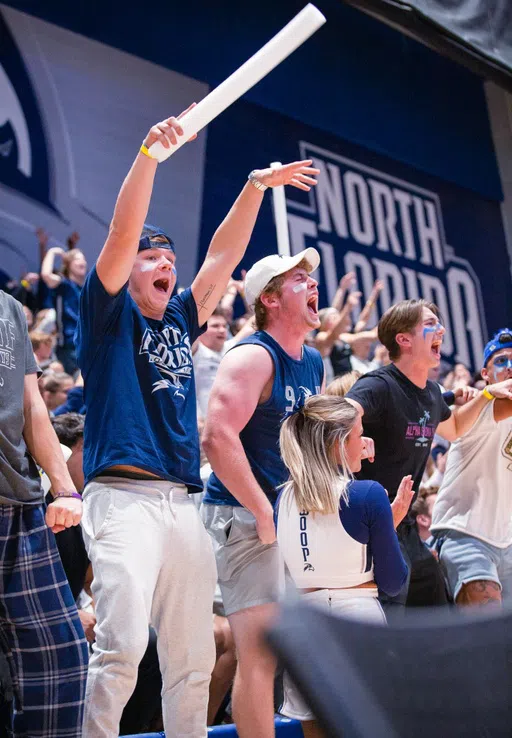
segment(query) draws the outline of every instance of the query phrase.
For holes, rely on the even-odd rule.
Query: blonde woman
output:
[[[284,421],[280,434],[281,456],[291,476],[283,487],[277,505],[277,537],[280,549],[295,584],[304,600],[338,613],[385,624],[385,616],[377,598],[378,588],[390,596],[397,594],[406,582],[408,571],[399,547],[395,526],[405,516],[413,495],[411,476],[404,477],[397,495],[398,502],[392,511],[385,489],[376,481],[353,481],[353,474],[361,469],[361,460],[371,454],[364,437],[360,415],[351,404],[341,397],[318,395],[309,398],[301,410]],[[304,738],[313,738],[321,735],[312,714],[289,679],[285,675],[283,714],[303,721]]]

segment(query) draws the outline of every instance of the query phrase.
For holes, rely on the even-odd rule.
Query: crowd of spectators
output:
[[[50,239],[40,228],[37,232],[41,259],[40,273],[28,272],[18,281],[10,281],[5,289],[23,305],[35,359],[41,371],[39,382],[40,391],[62,445],[67,449],[68,463],[78,490],[83,488],[82,456],[84,403],[82,378],[77,365],[73,340],[79,312],[80,292],[87,273],[87,261],[78,246],[79,236],[76,232],[70,235],[65,248],[58,246],[48,247]],[[344,396],[359,377],[390,362],[387,349],[377,340],[376,305],[384,285],[377,279],[367,301],[362,305],[354,273],[348,273],[342,277],[331,305],[320,310],[321,327],[307,336],[307,343],[320,351],[324,363],[328,394]],[[234,344],[255,330],[255,320],[244,299],[244,272],[239,279],[232,278],[222,299],[208,322],[207,329],[193,346],[199,429],[203,427],[209,396],[221,359]],[[147,653],[140,666],[137,687],[123,715],[122,732],[132,732],[161,727],[159,692],[161,683],[154,634],[150,636]],[[94,641],[94,608],[89,587],[92,575],[79,527],[57,535],[60,552],[88,641]],[[209,724],[230,719],[225,710],[236,663],[236,657],[227,619],[223,615],[221,599],[217,597],[213,614],[217,656],[210,694]],[[436,438],[419,493],[412,509],[420,536],[427,546],[431,545],[430,527],[434,502],[444,474],[448,444],[440,438]],[[473,376],[463,364],[444,365],[432,371],[430,378],[439,384],[443,392],[470,386],[480,389],[486,384],[480,375]],[[203,453],[202,479],[208,479],[210,468]]]

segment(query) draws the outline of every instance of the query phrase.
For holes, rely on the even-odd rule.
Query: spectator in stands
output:
[[[11,295],[23,305],[28,307],[34,313],[41,307],[38,292],[39,274],[32,272],[27,272],[20,280],[19,282],[13,281],[8,284],[8,290]]]
[[[84,539],[95,573],[92,589],[96,604],[97,638],[90,661],[83,738],[118,737],[121,713],[134,687],[137,668],[146,648],[148,621],[156,628],[163,683],[162,696],[164,723],[168,736],[205,737],[209,682],[215,656],[210,617],[216,579],[212,546],[189,494],[201,490],[195,389],[191,348],[223,295],[231,275],[247,248],[267,187],[290,184],[306,191],[310,160],[252,171],[237,200],[214,234],[205,259],[190,288],[172,297],[178,274],[175,245],[163,231],[145,224],[158,163],[149,150],[156,141],[166,148],[184,134],[178,119],[173,117],[155,124],[149,131],[121,187],[107,238],[94,268],[88,276],[81,296],[77,343],[87,409],[84,442]]]
[[[68,392],[73,386],[74,382],[72,377],[66,373],[58,374],[49,373],[43,380],[42,393],[43,399],[48,410],[51,412],[66,402]]]
[[[378,342],[374,351],[374,360],[378,365],[380,367],[387,366],[390,362],[389,352],[387,348]]]
[[[283,487],[276,507],[278,543],[288,570],[303,599],[332,612],[379,623],[386,623],[378,598],[378,589],[395,596],[407,581],[408,571],[398,543],[395,527],[406,514],[413,494],[411,475],[403,479],[392,511],[385,489],[378,482],[353,480],[353,474],[361,469],[361,460],[373,454],[373,442],[362,437],[362,422],[358,411],[342,397],[324,396],[309,397],[302,408],[283,422],[280,434],[281,456],[291,475]],[[312,713],[285,674],[283,714],[301,720],[305,738],[321,736]]]
[[[512,441],[512,391],[506,399],[495,399],[497,387],[512,383],[512,331],[505,329],[496,334],[484,349],[482,376],[488,383],[482,394],[485,404],[470,430],[452,444],[448,453],[445,473],[433,511],[432,529],[440,545],[440,561],[445,571],[454,600],[459,605],[495,605],[512,595],[512,497],[511,493]]]
[[[32,311],[25,305],[23,306],[23,310],[27,323],[27,327],[29,331],[31,330],[34,324],[34,315]]]
[[[151,628],[148,647],[139,667],[137,683],[134,691],[126,706],[121,720],[120,731],[122,735],[147,731],[160,713],[160,694],[162,683],[156,647],[156,634]],[[62,562],[74,599],[78,600],[83,589],[90,595],[90,586],[93,576],[92,568],[84,545],[81,527],[77,526],[57,533],[55,538]],[[52,419],[52,424],[61,444],[72,451],[67,460],[67,466],[76,489],[82,492],[84,487],[83,460],[83,446],[84,416],[76,413],[68,413]],[[94,612],[94,601],[89,609],[77,609],[87,639],[90,644],[94,643],[96,619]],[[51,492],[47,493],[47,501],[51,502]]]
[[[361,374],[355,370],[343,375],[344,376],[337,377],[327,386],[325,394],[333,396],[344,397],[359,378],[360,378]]]
[[[453,371],[448,372],[444,378],[442,383],[446,391],[447,390],[455,390],[462,387],[470,386],[472,383],[472,377],[470,372],[464,364],[460,363],[454,365]]]
[[[416,526],[419,536],[425,544],[433,538],[430,529],[432,521],[432,512],[437,496],[438,488],[434,487],[420,487],[418,496],[411,508],[412,515],[415,518]]]
[[[207,321],[207,329],[193,345],[193,359],[196,388],[198,416],[206,418],[209,395],[221,360],[225,353],[229,348],[231,343],[227,341],[227,330],[228,326],[226,318],[222,309],[218,306]]]
[[[39,310],[33,321],[32,329],[51,334],[56,333],[56,312],[54,308],[46,308]]]
[[[464,435],[474,424],[487,401],[482,395],[452,411],[447,405],[437,384],[428,380],[428,369],[439,364],[441,357],[440,351],[445,330],[441,323],[437,306],[424,300],[405,300],[391,307],[379,321],[378,331],[380,340],[389,350],[392,364],[361,377],[346,396],[361,413],[366,434],[374,439],[376,448],[376,463],[363,465],[360,478],[374,479],[384,485],[392,501],[403,475],[410,474],[414,477],[415,488],[419,489],[436,429],[439,434],[450,442]],[[411,564],[411,590],[417,587],[416,605],[422,597],[424,604],[441,604],[446,602],[444,588],[439,586],[439,571],[425,551],[411,518],[406,518],[397,532]],[[488,390],[499,397],[509,397],[512,382],[493,385]],[[408,586],[393,604],[405,604]]]
[[[228,338],[228,325],[223,308],[217,306],[207,323],[207,329],[193,345],[193,359],[197,398],[197,406],[198,416],[201,420],[206,418],[209,397],[221,359],[230,348],[247,336],[254,332],[255,328],[252,320],[246,321],[234,337]]]
[[[59,247],[52,247],[47,251],[42,264],[41,275],[47,286],[53,290],[54,303],[56,312],[57,330],[57,344],[56,351],[57,357],[62,363],[67,373],[73,375],[77,370],[74,336],[78,320],[80,295],[87,271],[87,263],[83,254],[79,249],[74,248],[67,252]],[[58,255],[62,258],[62,266],[61,273],[54,273],[55,260]]]
[[[40,369],[43,370],[47,368],[52,361],[53,355],[54,340],[51,335],[38,331],[31,331],[29,335],[35,359]]]
[[[71,479],[37,385],[37,370],[21,305],[9,295],[0,290],[0,342],[3,360],[0,365],[1,408],[0,419],[0,557],[1,561],[0,594],[2,649],[8,658],[14,690],[14,711],[9,733],[16,738],[27,736],[46,738],[80,738],[87,663],[87,648],[73,598],[66,581],[56,546],[54,533],[81,522],[82,503]],[[36,462],[46,471],[53,484],[53,499],[46,509]]]
[[[377,337],[376,329],[375,331],[366,332],[366,337],[363,339],[355,340],[351,347],[352,352],[350,358],[350,362],[352,370],[356,371],[361,375],[380,367],[380,363],[374,360],[369,358],[371,347]],[[374,333],[374,336],[370,335],[369,334]]]

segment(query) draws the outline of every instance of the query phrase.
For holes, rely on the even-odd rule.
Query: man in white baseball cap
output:
[[[302,260],[306,260],[309,269],[309,273],[316,271],[320,263],[320,256],[317,250],[313,248],[308,248],[293,256],[284,256],[277,254],[273,254],[263,258],[254,264],[246,274],[245,283],[245,298],[248,305],[252,307],[258,298],[272,279],[290,270],[298,265]]]
[[[274,734],[273,686],[275,667],[274,658],[262,643],[261,632],[272,615],[284,581],[283,565],[277,547],[273,511],[279,487],[288,477],[279,453],[279,433],[282,420],[299,409],[307,397],[320,392],[325,378],[322,358],[316,349],[304,345],[304,337],[319,325],[317,281],[310,275],[320,264],[320,256],[314,248],[309,248],[293,257],[267,256],[256,263],[245,276],[246,301],[255,308],[256,332],[232,348],[222,360],[211,393],[203,441],[213,472],[209,480],[202,510],[203,519],[212,538],[225,610],[234,636],[238,661],[233,693],[233,713],[240,738],[271,738]]]

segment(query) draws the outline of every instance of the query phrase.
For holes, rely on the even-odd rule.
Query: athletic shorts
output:
[[[364,588],[346,589],[324,589],[304,594],[300,596],[301,601],[330,612],[330,614],[376,623],[387,624],[384,612],[377,598],[377,589]],[[279,712],[287,717],[296,719],[300,721],[311,721],[315,719],[314,715],[287,673],[286,671],[283,676],[283,704]]]
[[[244,609],[260,605],[277,602],[282,596],[284,589],[284,564],[276,542],[270,545],[262,545],[257,535],[255,517],[246,508],[223,505],[203,504],[201,508],[201,515],[206,528],[211,536],[217,565],[218,577],[226,616]]]
[[[453,530],[436,531],[435,536],[440,546],[439,560],[445,574],[450,591],[455,601],[464,583],[481,580],[496,582],[502,588],[502,598],[506,599],[512,595],[512,545],[505,548],[498,548],[473,536]]]

